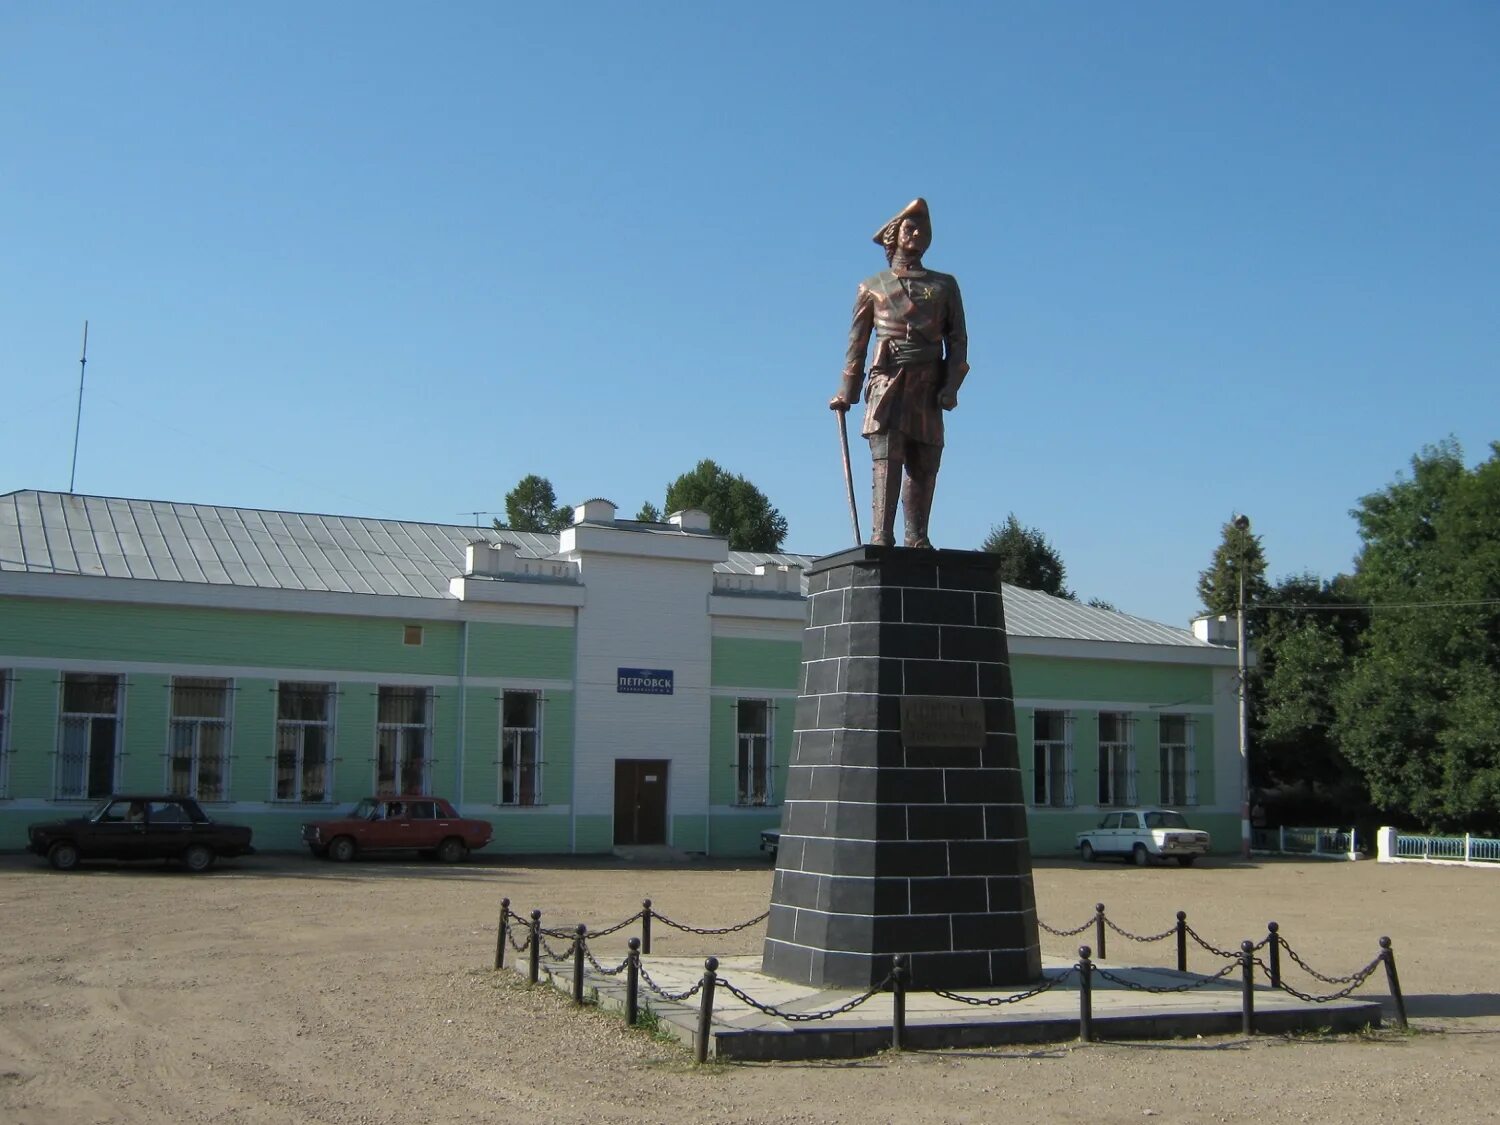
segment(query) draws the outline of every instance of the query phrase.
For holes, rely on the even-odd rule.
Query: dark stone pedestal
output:
[[[895,953],[909,954],[912,988],[973,988],[1034,983],[1041,973],[1030,858],[997,559],[986,553],[864,546],[818,560],[809,571],[809,604],[795,733],[762,967],[771,975],[820,987],[871,987],[886,979]]]

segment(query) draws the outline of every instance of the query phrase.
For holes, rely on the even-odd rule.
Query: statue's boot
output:
[[[885,459],[877,459],[872,462],[873,468],[872,497],[873,503],[871,545],[893,546],[896,507],[900,492],[902,464]]]
[[[905,533],[904,546],[930,549],[932,545],[928,536],[928,525],[930,510],[935,489],[936,477],[934,473],[923,477],[907,476],[903,488],[902,502],[905,520]]]

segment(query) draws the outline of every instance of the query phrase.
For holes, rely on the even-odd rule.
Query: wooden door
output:
[[[667,776],[669,763],[664,760],[621,759],[615,762],[615,791],[614,844],[619,845],[665,844],[666,840]]]

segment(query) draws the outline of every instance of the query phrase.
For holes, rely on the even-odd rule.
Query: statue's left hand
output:
[[[956,408],[957,404],[957,394],[955,390],[943,389],[938,392],[938,403],[943,410],[950,411]]]

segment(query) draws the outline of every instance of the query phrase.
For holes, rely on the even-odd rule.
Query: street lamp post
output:
[[[1251,853],[1250,780],[1248,757],[1247,649],[1246,642],[1246,562],[1249,551],[1246,546],[1250,524],[1249,518],[1241,513],[1234,518],[1233,526],[1242,533],[1237,571],[1238,581],[1237,644],[1238,718],[1238,745],[1240,761],[1241,833],[1241,857],[1248,859]]]

